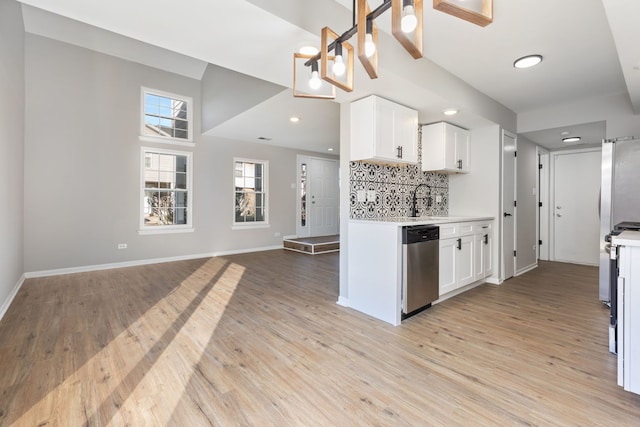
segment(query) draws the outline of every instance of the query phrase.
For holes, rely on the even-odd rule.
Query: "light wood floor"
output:
[[[0,325],[0,425],[31,426],[202,426],[507,425],[577,425],[628,426],[640,424],[640,396],[625,392],[616,385],[615,358],[607,352],[607,313],[597,300],[597,268],[544,262],[540,268],[498,286],[484,285],[437,305],[395,327],[335,304],[338,296],[338,254],[326,254],[313,257],[282,250],[273,251],[27,280]]]

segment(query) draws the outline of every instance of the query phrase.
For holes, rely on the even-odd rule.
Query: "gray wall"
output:
[[[0,319],[7,307],[9,297],[18,283],[24,271],[23,258],[23,183],[24,113],[25,100],[24,95],[24,40],[23,21],[19,3],[7,0],[0,0],[0,100],[0,172],[0,198],[2,205],[0,216]]]
[[[517,222],[516,229],[517,241],[516,274],[537,265],[536,249],[537,243],[537,220],[536,216],[537,210],[537,197],[533,190],[537,188],[538,172],[538,162],[535,144],[519,135],[517,141],[517,186],[516,190],[517,210]]]
[[[149,67],[34,35],[26,35],[26,103],[25,182],[25,271],[30,272],[160,258],[188,256],[266,247],[282,244],[282,236],[295,234],[295,190],[290,187],[296,182],[296,151],[199,135],[200,124],[201,82]],[[140,149],[141,145],[193,152],[194,171],[193,192],[193,233],[139,235]],[[140,85],[192,97],[194,102],[194,148],[139,141],[139,121]],[[270,227],[250,230],[232,230],[233,212],[232,178],[234,156],[269,161],[269,183]],[[117,243],[128,243],[128,250],[117,250]]]

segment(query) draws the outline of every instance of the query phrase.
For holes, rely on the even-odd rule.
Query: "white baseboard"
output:
[[[0,308],[0,319],[1,321],[18,292],[24,282],[26,278],[25,274],[23,274],[18,281]]]
[[[499,278],[491,276],[491,277],[486,278],[485,281],[487,283],[495,285],[501,285],[503,282],[504,281],[499,279]]]
[[[339,296],[339,298],[337,302],[336,303],[341,306],[345,307],[349,307],[348,299],[343,297],[344,296]]]
[[[86,272],[138,266],[152,264],[179,261],[194,259],[215,257],[238,254],[271,250],[282,249],[283,245],[225,251],[209,253],[196,254],[172,257],[159,258],[113,263],[94,265],[66,268],[28,272],[24,274],[24,278],[34,278]]]
[[[536,263],[530,265],[526,267],[520,269],[515,272],[515,276],[517,276],[521,275],[538,267],[537,261]]]

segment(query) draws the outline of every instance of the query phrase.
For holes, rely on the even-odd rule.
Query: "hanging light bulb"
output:
[[[338,41],[335,46],[335,57],[332,69],[334,74],[338,76],[344,75],[346,68],[343,57],[342,52],[342,44]]]
[[[413,0],[403,0],[403,9],[401,23],[401,30],[405,33],[411,33],[416,29],[418,21],[415,13]]]
[[[364,44],[365,49],[365,53],[366,57],[370,58],[374,55],[376,51],[376,47],[375,43],[373,39],[373,23],[371,19],[367,19],[366,23],[365,46]]]
[[[309,87],[314,90],[316,90],[320,88],[322,83],[321,79],[319,77],[318,68],[318,64],[316,60],[314,60],[311,64],[312,74],[311,72],[311,77],[309,81]]]

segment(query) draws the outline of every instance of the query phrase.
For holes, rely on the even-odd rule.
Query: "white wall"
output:
[[[576,100],[564,104],[545,107],[541,109],[519,114],[517,119],[519,133],[565,126],[606,120],[606,138],[612,138],[633,135],[640,138],[640,115],[634,115],[629,98],[626,93],[600,97]]]
[[[153,259],[179,257],[280,246],[284,235],[295,234],[295,184],[297,178],[296,155],[304,152],[200,135],[201,81],[192,79],[38,36],[27,34],[26,39],[25,230],[25,271],[32,272]],[[193,233],[139,235],[140,145],[193,151]],[[140,92],[142,86],[192,97],[194,102],[194,148],[139,141]],[[239,157],[269,161],[269,213],[270,227],[247,230],[232,230],[233,212],[233,157]],[[128,243],[128,250],[117,250],[117,243]]]
[[[23,258],[23,188],[24,184],[23,171],[24,125],[24,35],[20,5],[13,1],[0,0],[0,100],[0,173],[0,198],[2,205],[0,212],[0,319],[3,316],[21,280],[24,271]]]
[[[449,178],[449,216],[491,216],[495,218],[493,225],[493,246],[494,274],[491,278],[497,282],[500,270],[499,265],[500,260],[499,251],[501,240],[499,229],[501,211],[500,210],[500,196],[501,186],[500,182],[501,142],[500,137],[501,131],[498,125],[471,130],[470,145],[470,172],[466,174],[452,174]]]
[[[517,186],[516,190],[517,210],[516,240],[517,244],[516,275],[537,266],[536,248],[537,244],[537,195],[538,163],[536,145],[518,134],[517,151]]]

